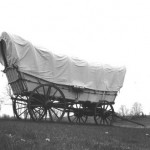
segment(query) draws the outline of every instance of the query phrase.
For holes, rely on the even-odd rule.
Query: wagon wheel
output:
[[[63,117],[65,112],[66,106],[65,99],[64,95],[60,89],[54,85],[48,84],[44,84],[35,88],[31,94],[29,98],[29,105],[28,109],[32,119],[35,120],[40,120],[44,118],[47,119],[48,117],[53,121],[60,121]]]
[[[102,102],[97,103],[96,108],[95,106],[95,110],[94,119],[96,124],[101,125],[111,125],[113,118],[114,110],[112,105],[106,101]]]
[[[26,96],[17,95],[15,98],[11,98],[13,99],[13,111],[17,119],[30,119],[30,115],[29,114],[27,105],[28,103],[28,97]]]
[[[73,104],[70,108],[68,112],[68,118],[69,122],[74,123],[80,123],[78,124],[82,123],[86,123],[88,117],[85,113],[86,109],[86,107],[83,107],[82,104],[78,104],[80,103],[76,104]]]

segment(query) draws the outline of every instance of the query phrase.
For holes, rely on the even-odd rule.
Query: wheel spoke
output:
[[[43,118],[45,114],[45,113],[44,109],[40,115],[42,119]]]
[[[108,112],[112,112],[112,111],[111,107],[108,111],[107,109]]]
[[[106,118],[109,119],[107,120],[111,121],[110,116]]]
[[[29,112],[27,108],[26,118],[28,115],[29,117]]]
[[[27,105],[27,103],[24,103],[16,102],[16,104],[25,105]]]
[[[28,109],[26,108],[28,107],[18,107],[20,108],[15,108],[18,110],[24,108]]]
[[[109,124],[107,120],[107,118],[106,118],[103,120],[107,123],[105,124]]]
[[[84,123],[85,122],[83,118],[81,117],[82,122]]]
[[[47,92],[46,96],[46,100],[48,100],[51,92],[51,86],[49,86]]]
[[[56,90],[53,95],[52,97],[54,97],[58,90],[56,88]]]
[[[35,109],[37,108],[33,109],[33,112],[37,114],[38,112],[39,111]]]
[[[21,99],[16,99],[16,102],[23,102],[27,103],[27,100]]]
[[[34,115],[36,118],[37,119],[42,119],[43,115],[44,117],[45,111],[44,113],[43,109],[39,108],[38,110],[34,109],[34,111],[33,109]],[[40,110],[42,110],[42,114],[41,111]],[[38,118],[37,117],[38,115]]]
[[[55,111],[51,108],[51,110],[55,116],[59,119],[59,118]]]
[[[76,124],[78,122],[79,118],[77,116]]]
[[[42,89],[43,87],[43,92],[45,96],[45,89],[43,85]]]
[[[108,104],[105,109],[107,110],[108,106]]]
[[[18,115],[20,116],[27,110],[24,111],[20,114]]]
[[[108,125],[110,124],[110,120],[107,118],[106,117],[106,121]]]
[[[48,110],[51,120],[53,121],[52,115],[50,110]]]
[[[63,110],[59,108],[55,108],[55,109],[60,111],[63,112]]]
[[[71,121],[73,122],[77,119],[76,115],[75,118]]]
[[[42,101],[34,97],[30,100],[33,102],[37,101],[38,102],[42,104]]]
[[[38,95],[39,97],[40,95],[41,99],[43,99],[44,102],[45,100],[38,91],[39,90],[35,90],[35,91]],[[38,99],[38,101],[39,101],[39,100]]]
[[[79,116],[79,122],[80,124],[80,119],[81,119]]]
[[[35,115],[36,110],[32,110],[32,112],[36,119],[37,119],[36,113]]]
[[[102,105],[102,108],[105,109],[105,105],[106,104]]]
[[[100,124],[102,124],[103,120],[100,116]]]

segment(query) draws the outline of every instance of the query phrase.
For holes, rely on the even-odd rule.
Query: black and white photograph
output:
[[[109,0],[105,1],[101,0],[36,0],[6,0],[0,2],[0,150],[150,150],[150,97],[149,95],[150,87],[150,1],[146,0]]]

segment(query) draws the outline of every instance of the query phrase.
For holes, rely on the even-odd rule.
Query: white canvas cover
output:
[[[44,49],[38,48],[34,46],[28,41],[18,36],[10,34],[3,32],[1,36],[0,40],[4,40],[6,44],[6,51],[5,53],[8,64],[10,66],[14,65],[18,67],[21,72],[43,79],[47,81],[59,84],[73,86],[78,86],[90,89],[98,90],[103,91],[119,91],[123,84],[124,79],[126,71],[125,67],[112,67],[109,65],[93,65],[85,61],[77,59],[78,58],[72,58],[65,56],[56,55],[49,51]],[[4,66],[4,64],[1,53],[0,54],[0,61]]]

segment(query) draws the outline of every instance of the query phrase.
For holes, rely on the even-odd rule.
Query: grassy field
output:
[[[60,123],[40,122],[24,121],[10,120],[6,120],[0,119],[0,150],[150,150],[150,129],[146,128],[131,128],[111,126],[105,127],[107,126],[98,126],[89,124],[87,125],[78,125],[66,123]]]

